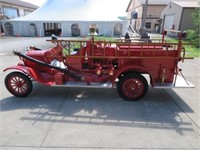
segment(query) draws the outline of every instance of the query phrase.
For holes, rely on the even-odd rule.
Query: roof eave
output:
[[[128,6],[126,10],[127,13],[129,9],[132,2],[132,0],[130,0]]]

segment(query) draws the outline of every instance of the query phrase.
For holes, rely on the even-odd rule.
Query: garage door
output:
[[[164,25],[163,29],[173,29],[174,21],[174,15],[165,15],[164,20]]]

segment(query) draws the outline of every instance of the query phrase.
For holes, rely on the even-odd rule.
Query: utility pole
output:
[[[143,10],[142,24],[141,27],[141,33],[139,34],[143,35],[145,32],[145,25],[146,27],[145,22],[147,13],[148,1],[149,0],[146,0],[145,3]]]

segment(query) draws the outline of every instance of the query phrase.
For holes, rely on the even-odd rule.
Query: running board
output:
[[[103,83],[95,82],[90,83],[82,82],[69,81],[65,84],[61,85],[52,85],[52,86],[67,87],[71,87],[86,88],[111,88],[113,87],[111,82],[107,82]]]
[[[178,74],[174,83],[165,83],[163,84],[159,83],[155,84],[154,88],[194,88],[195,86],[188,81],[186,79],[179,75]]]

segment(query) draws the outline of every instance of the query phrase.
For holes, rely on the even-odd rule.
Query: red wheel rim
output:
[[[28,90],[28,86],[25,80],[22,78],[18,76],[12,76],[14,77],[10,77],[8,80],[8,86],[10,90],[14,93],[19,94],[17,95],[22,95],[26,94]]]
[[[135,78],[130,78],[132,79],[128,79],[127,81],[125,81],[122,87],[122,88],[124,95],[127,95],[125,96],[131,99],[136,98],[143,94],[144,89],[144,85],[143,85],[142,81],[139,80]]]

